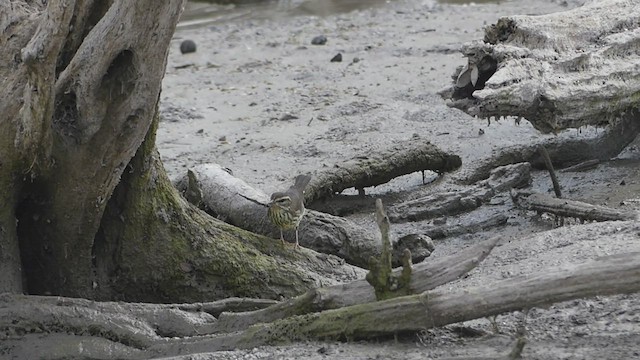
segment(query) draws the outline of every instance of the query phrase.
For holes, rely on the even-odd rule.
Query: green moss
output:
[[[115,292],[128,300],[145,301],[208,301],[231,296],[266,297],[274,298],[294,296],[307,290],[311,285],[298,269],[290,265],[279,264],[276,258],[268,255],[287,252],[276,241],[229,225],[211,217],[184,200],[170,182],[163,169],[152,141],[157,125],[157,120],[152,126],[147,137],[125,173],[109,204],[110,213],[119,215],[103,221],[108,242],[117,243],[117,271]]]

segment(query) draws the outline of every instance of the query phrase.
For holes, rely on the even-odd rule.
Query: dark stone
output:
[[[327,40],[326,36],[322,35],[320,35],[315,37],[311,40],[311,44],[314,45],[325,45],[327,41]]]
[[[414,264],[423,261],[425,258],[430,256],[432,251],[435,249],[434,243],[430,237],[422,234],[411,234],[401,237],[397,242],[393,244],[392,263],[393,268],[401,265],[402,255],[405,249],[409,249],[411,253],[412,261]]]
[[[192,53],[196,51],[196,45],[194,41],[190,40],[185,40],[181,43],[180,48],[180,50],[182,54]]]
[[[330,61],[333,62],[342,62],[342,55],[343,54],[339,53],[333,57]]]

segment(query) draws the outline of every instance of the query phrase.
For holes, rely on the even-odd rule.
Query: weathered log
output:
[[[346,284],[327,287],[311,290],[300,296],[261,310],[241,313],[222,313],[214,326],[217,332],[228,332],[242,330],[254,324],[272,322],[276,320],[296,315],[301,315],[309,313],[367,303],[376,301],[375,290],[363,279]],[[414,293],[420,293],[450,282],[467,273],[485,259],[500,239],[496,237],[467,248],[452,255],[413,265],[410,288]],[[401,270],[395,269],[394,276],[398,275]]]
[[[519,164],[509,165],[497,168],[492,171],[490,177],[467,189],[434,194],[409,201],[390,207],[389,212],[389,218],[394,222],[416,221],[444,215],[453,215],[476,209],[489,200],[497,193],[508,190],[514,187],[521,187],[527,185],[530,181],[530,163],[520,163]]]
[[[281,320],[268,324],[255,325],[244,332],[231,335],[237,339],[236,345],[247,343],[251,346],[282,341],[294,341],[310,339],[359,339],[393,335],[406,332],[412,332],[453,323],[574,299],[602,295],[627,294],[640,292],[640,252],[603,257],[569,269],[555,270],[532,276],[509,279],[487,286],[456,292],[436,291],[333,310]],[[198,348],[204,344],[193,344]]]
[[[458,220],[452,223],[448,222],[443,225],[427,225],[423,228],[421,228],[421,232],[433,239],[438,239],[472,233],[507,224],[508,216],[503,213],[489,215],[488,217],[481,214],[468,220]]]
[[[596,205],[574,200],[554,198],[543,194],[518,191],[513,191],[511,195],[514,202],[517,206],[527,210],[531,210],[539,212],[544,212],[563,217],[576,218],[589,221],[633,220],[640,220],[639,214],[635,211],[628,211],[611,208],[606,206]]]
[[[267,216],[267,204],[269,200],[267,195],[253,188],[243,181],[230,174],[223,168],[216,164],[203,164],[190,169],[191,177],[195,178],[202,194],[202,202],[211,213],[226,222],[252,232],[278,238],[280,232],[269,220]],[[308,209],[300,225],[300,245],[324,253],[336,255],[344,259],[351,264],[366,268],[371,256],[380,256],[380,244],[374,231],[359,226],[343,218],[330,215]],[[186,184],[195,182],[186,176],[175,184],[183,192],[191,187]],[[419,262],[425,258],[416,256],[412,261]],[[399,259],[393,261],[398,264]],[[286,236],[292,235],[286,232]]]
[[[235,335],[222,334],[208,338],[208,342],[201,342],[203,335],[215,333],[233,333],[239,330],[251,331],[248,327],[253,324],[272,321],[297,315],[376,301],[373,289],[363,279],[352,283],[313,290],[297,298],[272,305],[265,309],[235,314],[225,312],[216,320],[213,316],[224,310],[233,311],[248,307],[260,308],[268,305],[270,301],[243,299],[230,299],[208,303],[182,304],[137,304],[114,302],[97,302],[81,299],[0,294],[0,336],[3,340],[0,350],[8,352],[16,357],[29,358],[35,355],[30,348],[20,346],[20,339],[30,336],[26,331],[47,332],[50,341],[43,340],[42,336],[32,340],[45,348],[49,346],[58,353],[51,357],[66,358],[76,356],[84,351],[105,358],[141,359],[153,356],[170,355],[235,348],[251,347]],[[497,237],[468,248],[457,254],[441,258],[430,264],[418,264],[411,282],[411,288],[419,292],[434,288],[458,278],[473,268],[488,255],[497,242]],[[93,335],[92,342],[82,335]],[[69,335],[56,335],[63,332]],[[172,340],[166,337],[177,337]]]
[[[486,28],[484,42],[476,42],[466,45],[462,51],[468,58],[468,63],[458,76],[458,82],[441,94],[456,100],[451,105],[473,115],[483,117],[512,115],[526,118],[541,132],[555,132],[562,129],[581,127],[587,125],[605,125],[615,121],[620,116],[631,113],[637,118],[637,99],[640,92],[640,72],[636,71],[640,63],[640,44],[637,40],[640,32],[640,9],[635,2],[626,0],[591,1],[581,7],[563,12],[539,16],[512,16],[501,18],[496,24]],[[478,81],[473,81],[472,73],[477,73]]]
[[[640,89],[640,74],[636,69],[640,62],[638,41],[640,10],[634,2],[623,0],[608,0],[604,1],[593,1],[581,7],[564,12],[540,16],[513,16],[502,18],[494,25],[486,28],[484,42],[475,42],[464,47],[462,52],[470,58],[465,72],[477,69],[480,78],[488,78],[484,83],[476,84],[463,80],[444,93],[456,100],[452,105],[474,115],[482,117],[514,115],[526,118],[540,131],[549,132],[589,125],[606,125],[625,113],[636,111],[636,99]],[[493,63],[494,67],[482,66],[487,63]]]
[[[602,161],[607,161],[618,154],[640,134],[640,120],[628,114],[618,121],[608,126],[591,139],[554,137],[535,144],[505,147],[496,152],[495,156],[472,165],[472,169],[460,175],[458,181],[462,184],[472,184],[487,177],[492,169],[499,166],[521,162],[530,162],[533,168],[545,169],[544,161],[538,150],[538,145],[543,145],[547,150],[554,165],[560,168],[576,164],[584,161],[596,159]]]
[[[0,328],[3,334],[11,334],[2,342],[3,350],[13,356],[33,355],[33,351],[17,346],[20,337],[29,337],[26,332],[51,332],[67,334],[67,338],[49,334],[48,338],[55,338],[55,343],[36,338],[30,338],[39,345],[38,351],[58,351],[59,358],[76,356],[85,351],[118,358],[133,359],[255,347],[260,345],[312,339],[366,339],[418,331],[444,325],[573,299],[603,295],[628,294],[640,291],[640,252],[603,257],[568,269],[550,271],[532,276],[509,279],[483,287],[454,292],[440,291],[430,292],[288,318],[269,323],[258,324],[239,332],[183,338],[168,338],[157,332],[154,322],[141,319],[134,313],[123,312],[107,313],[84,306],[65,306],[63,298],[56,304],[41,304],[17,295],[5,295],[1,299],[4,306],[0,308]],[[196,325],[210,320],[193,316],[186,321]],[[92,342],[78,335],[95,334],[97,341]],[[161,321],[172,321],[173,317]]]
[[[440,173],[455,170],[461,166],[461,160],[459,156],[447,153],[430,143],[422,140],[396,145],[382,151],[359,156],[327,170],[316,172],[306,190],[305,199],[309,202],[322,198],[331,196],[349,188],[363,189],[367,187],[383,184],[399,176],[419,171],[430,170]]]

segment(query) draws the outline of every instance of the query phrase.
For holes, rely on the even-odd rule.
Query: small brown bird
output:
[[[268,210],[268,216],[272,223],[280,229],[280,238],[283,244],[285,243],[283,234],[283,230],[295,229],[296,241],[295,248],[299,248],[298,226],[305,212],[304,199],[304,190],[312,177],[305,175],[297,175],[294,185],[284,192],[277,192],[272,194]]]

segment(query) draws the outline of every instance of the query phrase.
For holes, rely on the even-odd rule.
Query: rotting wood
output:
[[[518,207],[529,210],[548,213],[563,217],[574,218],[590,221],[632,220],[639,220],[639,214],[634,211],[625,211],[599,205],[595,205],[575,200],[553,198],[547,195],[522,191],[513,191],[511,195],[514,202]]]
[[[440,239],[448,237],[477,232],[506,224],[509,217],[505,213],[500,213],[485,217],[481,214],[472,218],[468,221],[452,223],[447,223],[443,225],[428,225],[421,229],[422,233],[428,236],[432,239]]]
[[[491,170],[498,166],[522,162],[529,162],[535,169],[545,169],[544,161],[538,151],[538,144],[544,145],[548,152],[553,163],[559,168],[589,160],[607,161],[618,154],[640,134],[640,122],[637,117],[629,113],[619,120],[611,124],[591,138],[569,138],[555,137],[544,140],[536,144],[506,147],[501,149],[490,158],[482,160],[476,164],[471,165],[468,170],[455,175],[460,184],[472,184],[489,176]]]
[[[243,333],[237,334],[240,338],[239,343],[248,342],[250,346],[287,340],[294,341],[313,339],[365,339],[416,331],[532,307],[543,306],[562,301],[601,295],[626,294],[640,292],[640,252],[603,257],[568,269],[550,270],[537,275],[515,278],[476,288],[452,292],[436,291],[317,313],[254,326]]]
[[[637,40],[640,29],[640,9],[635,2],[626,0],[605,0],[590,2],[580,7],[568,11],[538,16],[510,16],[499,19],[497,23],[485,29],[484,41],[475,41],[462,47],[462,51],[468,58],[468,64],[461,70],[456,83],[441,93],[445,97],[453,99],[451,105],[473,115],[483,118],[509,115],[523,117],[532,123],[535,128],[543,132],[556,132],[563,129],[594,125],[607,125],[628,114],[638,118],[637,101],[640,90],[640,73],[636,70],[640,62],[640,44]],[[474,84],[471,76],[463,76],[476,70],[478,81]]]
[[[267,195],[252,187],[242,180],[235,177],[218,164],[202,164],[190,169],[190,174],[177,181],[175,185],[183,193],[187,191],[193,192],[193,185],[187,185],[196,182],[202,195],[202,202],[209,213],[228,223],[252,232],[269,236],[275,238],[279,238],[279,231],[269,220],[267,216],[267,207],[268,199]],[[344,259],[351,264],[367,268],[370,256],[380,256],[380,245],[377,240],[378,236],[374,231],[365,228],[343,218],[307,209],[306,215],[302,219],[299,230],[301,246],[320,252],[335,255]],[[424,259],[417,257],[413,261],[418,262]],[[293,234],[285,232],[285,238]],[[395,263],[400,263],[401,259],[394,259]]]
[[[354,157],[332,168],[314,173],[305,193],[305,198],[308,203],[321,198],[330,197],[348,188],[362,189],[383,184],[397,177],[419,171],[428,170],[442,173],[454,170],[460,167],[462,162],[459,156],[442,151],[433,144],[422,140],[417,140],[412,142],[395,145],[382,151]]]
[[[84,300],[87,304],[65,305],[66,298],[58,298],[55,303],[42,304],[37,297],[7,294],[0,296],[0,328],[3,334],[13,334],[2,341],[13,356],[21,349],[12,346],[15,337],[28,336],[27,332],[61,333],[64,342],[47,343],[41,338],[32,338],[42,352],[57,349],[70,357],[78,352],[78,345],[84,345],[83,350],[91,350],[124,359],[134,359],[256,347],[261,345],[317,339],[368,339],[418,331],[435,327],[533,307],[544,306],[557,302],[594,296],[635,293],[640,291],[640,252],[602,257],[570,268],[551,270],[531,276],[514,278],[472,289],[430,291],[424,293],[287,318],[251,326],[242,331],[212,335],[200,331],[200,336],[183,338],[166,336],[158,331],[155,321],[172,321],[173,317],[157,317],[150,321],[139,318],[136,313],[117,311],[111,314],[108,308],[97,311],[90,306],[93,302]],[[197,316],[185,318],[195,326],[211,320]],[[96,342],[87,342],[82,334],[96,334]],[[139,306],[158,306],[148,304]]]
[[[367,281],[374,289],[377,301],[400,296],[408,295],[412,293],[410,286],[411,275],[412,271],[411,252],[407,249],[403,249],[402,264],[402,270],[398,276],[394,275],[392,270],[391,247],[389,236],[390,223],[383,206],[381,199],[376,199],[376,211],[375,215],[377,223],[381,233],[382,247],[381,255],[378,259],[371,257],[369,263],[369,271],[366,276]]]
[[[300,296],[261,310],[241,313],[222,313],[214,326],[217,332],[226,332],[242,330],[254,324],[270,322],[291,316],[367,303],[376,301],[374,289],[362,278],[350,283],[311,290]],[[434,258],[427,262],[413,265],[410,287],[416,293],[429,290],[452,281],[467,273],[485,259],[501,238],[495,237],[476,244],[451,255],[439,258]],[[400,269],[394,270],[394,276],[398,276]]]
[[[479,207],[498,193],[509,190],[515,187],[521,187],[529,184],[531,167],[529,163],[520,163],[496,168],[491,171],[490,177],[467,189],[433,194],[392,206],[388,212],[391,222],[401,222],[422,220],[440,216],[454,215],[473,210]]]

